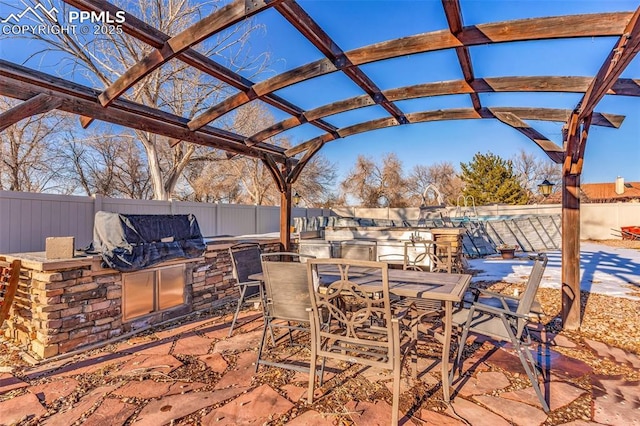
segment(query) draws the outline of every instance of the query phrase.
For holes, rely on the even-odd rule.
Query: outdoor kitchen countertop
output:
[[[51,272],[77,268],[86,266],[90,266],[93,273],[114,273],[116,270],[103,266],[102,256],[99,254],[89,254],[83,251],[78,250],[73,258],[47,259],[44,251],[6,254],[2,254],[9,261],[17,259],[21,261],[22,268],[45,272]],[[149,266],[151,267],[167,266],[175,264],[200,261],[204,257],[198,257],[194,258],[177,258]]]
[[[99,254],[88,254],[83,251],[77,251],[73,258],[47,259],[44,251],[38,252],[30,252],[20,253],[2,254],[10,261],[17,259],[21,261],[22,267],[39,271],[51,271],[63,269],[67,269],[91,265],[94,263],[100,263],[102,259]]]

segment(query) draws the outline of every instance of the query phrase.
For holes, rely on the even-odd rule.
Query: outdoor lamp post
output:
[[[546,198],[547,197],[551,194],[554,184],[545,179],[542,183],[538,185],[539,190],[542,195]]]
[[[301,199],[301,197],[298,193],[297,190],[292,197],[292,198],[294,205],[295,206],[297,207]]]

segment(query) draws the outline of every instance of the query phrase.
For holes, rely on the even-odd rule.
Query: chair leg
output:
[[[401,380],[401,363],[400,348],[395,344],[394,353],[393,384],[392,409],[392,415],[391,426],[398,426],[399,416],[399,400]]]
[[[289,328],[288,329],[289,343],[291,347],[292,345],[293,347],[294,343],[291,326],[291,322],[289,321],[288,320],[287,324]]]
[[[400,385],[400,381],[399,377],[394,377],[393,392],[392,411],[392,415],[391,426],[397,426],[399,421],[399,401]],[[394,371],[394,376],[396,375]]]
[[[463,330],[459,338],[458,352],[455,363],[452,366],[451,371],[449,377],[449,383],[452,383],[454,378],[456,369],[459,369],[459,374],[462,374],[462,367],[461,362],[462,354],[468,334],[468,328],[464,327],[463,326]]]
[[[519,357],[524,369],[528,376],[544,410],[547,414],[550,410],[550,409],[541,391],[540,386],[538,380],[537,369],[532,355],[529,350],[528,346],[524,346],[520,344],[516,347]]]
[[[237,306],[232,321],[229,333],[228,332],[228,337],[231,337],[234,328],[242,305],[244,304],[245,293],[246,291],[246,287],[242,287],[240,296],[238,300]]]
[[[314,394],[315,380],[317,367],[317,363],[315,351],[312,347],[311,355],[309,376],[308,393],[307,400],[309,404],[313,403]]]
[[[270,322],[268,318],[265,317],[263,327],[263,331],[261,341],[259,347],[258,356],[256,364],[255,371],[257,373],[260,365],[261,357],[267,337],[267,331],[268,327],[271,330]]]
[[[259,288],[260,300],[260,304],[263,316],[266,322],[266,319],[268,314],[267,311],[267,301],[265,292],[263,287],[262,284]],[[271,324],[269,321],[269,330],[272,341],[275,344],[276,341],[274,332]]]

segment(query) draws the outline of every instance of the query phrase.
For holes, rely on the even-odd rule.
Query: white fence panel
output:
[[[0,253],[6,253],[44,250],[46,237],[63,236],[75,236],[77,247],[84,247],[92,241],[94,208],[94,200],[90,197],[75,197],[47,194],[36,194],[6,191],[0,191],[0,221],[3,225],[0,229]]]
[[[58,236],[75,236],[77,249],[86,247],[93,239],[93,223],[95,212],[101,210],[129,214],[196,214],[203,236],[228,235],[239,235],[274,232],[279,231],[280,212],[278,207],[140,200],[113,199],[100,197],[87,197],[0,191],[0,253],[13,253],[45,250],[45,237]],[[583,204],[581,206],[581,239],[611,239],[622,226],[640,226],[640,203]],[[292,209],[292,216],[313,218],[337,213],[344,216],[369,217],[363,214],[368,212],[378,218],[412,218],[415,209],[378,209],[336,208],[334,213],[327,209],[306,209],[297,207]],[[494,216],[521,214],[561,214],[561,205],[508,206],[498,205],[478,207],[478,214]]]
[[[225,204],[219,204],[219,210],[221,222],[217,234],[220,235],[233,235],[256,234],[256,206],[235,205]]]
[[[217,210],[215,204],[208,203],[186,202],[172,202],[173,208],[173,214],[195,214],[201,232],[203,236],[212,236],[218,234],[216,226],[217,224]]]
[[[620,228],[626,226],[640,226],[640,203],[616,203],[614,204],[581,204],[581,238],[598,240],[601,239],[608,239],[620,235]]]
[[[171,202],[167,201],[145,200],[117,199],[102,198],[102,206],[101,210],[111,212],[126,214],[172,214],[171,209]]]
[[[257,212],[257,232],[255,232],[259,234],[275,232],[279,232],[280,228],[280,208],[277,206],[259,206]]]

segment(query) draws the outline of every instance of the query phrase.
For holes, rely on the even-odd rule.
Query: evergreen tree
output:
[[[461,163],[461,168],[462,172],[461,177],[465,185],[463,192],[464,196],[473,196],[476,205],[483,205],[500,203],[509,204],[527,204],[528,198],[525,188],[523,188],[513,170],[513,164],[511,160],[505,160],[500,157],[490,152],[486,154],[477,153],[470,163]]]

